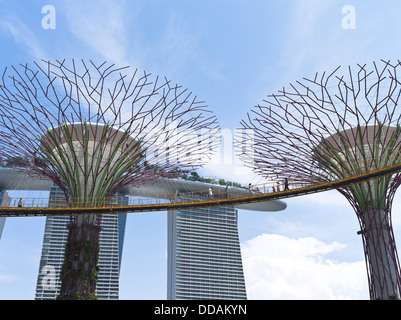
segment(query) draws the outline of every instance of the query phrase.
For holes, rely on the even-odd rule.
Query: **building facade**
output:
[[[231,206],[226,207],[202,208],[184,210],[168,211],[168,287],[167,300],[185,299],[189,300],[208,299],[246,299],[246,292],[241,255],[237,224],[237,210]]]
[[[98,280],[96,288],[96,295],[99,300],[117,300],[119,297],[119,278],[126,220],[126,214],[106,214],[102,216],[101,224],[99,257],[98,268],[99,266]],[[55,299],[59,293],[61,283],[59,276],[64,260],[64,251],[68,233],[67,225],[70,221],[70,216],[48,216],[46,220],[43,244],[41,256],[35,296],[35,300],[42,300]],[[64,195],[58,187],[54,186],[51,189],[49,199],[50,203],[60,197],[64,197]]]
[[[0,191],[0,204],[4,205],[8,205],[10,203],[10,199],[11,200],[6,191]],[[5,217],[0,217],[0,239],[1,239],[6,219]]]
[[[4,227],[6,218],[4,217],[0,217],[0,240],[2,235],[2,234]]]

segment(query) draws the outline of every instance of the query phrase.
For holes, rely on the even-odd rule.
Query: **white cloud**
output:
[[[294,239],[279,235],[271,234],[263,234],[242,244],[242,254],[248,299],[322,299],[326,300],[333,299],[369,299],[368,294],[366,270],[364,261],[350,263],[336,261],[326,258],[325,255],[337,251],[341,251],[345,246],[339,243],[326,244],[314,238],[302,238]]]
[[[207,177],[218,179],[223,179],[229,181],[240,183],[244,186],[250,182],[255,184],[261,179],[257,175],[253,173],[251,169],[244,166],[238,163],[211,162],[212,161],[207,164],[199,171],[202,176]]]
[[[48,58],[48,57],[44,50],[43,50],[36,37],[28,26],[16,15],[10,14],[11,15],[2,16],[0,22],[0,27],[11,35],[16,43],[21,46],[32,56],[37,60],[44,59]]]
[[[17,278],[16,276],[7,274],[0,274],[0,283],[4,283],[7,284],[15,282],[15,281]]]
[[[302,196],[302,198],[296,198],[301,200],[305,206],[306,205],[320,207],[333,209],[338,210],[345,210],[353,212],[351,205],[348,201],[341,193],[336,190],[329,191],[325,191],[312,194],[306,196]]]
[[[172,70],[169,74],[172,74],[174,70],[186,64],[190,60],[196,59],[198,56],[197,50],[196,52],[198,35],[194,34],[190,35],[188,31],[188,26],[184,19],[177,15],[172,13],[168,22],[165,27],[165,31],[161,46],[161,56],[164,63]]]
[[[316,65],[320,66],[323,59],[327,66],[327,61],[332,61],[331,59],[327,59],[326,55],[315,55],[319,52],[328,52],[327,47],[331,46],[330,38],[326,38],[326,44],[323,48],[320,41],[323,36],[332,36],[333,26],[327,26],[328,17],[327,13],[332,3],[324,1],[306,0],[308,1],[296,1],[292,8],[289,21],[290,25],[288,29],[289,31],[282,56],[286,64],[286,68],[283,71],[282,79],[286,79],[284,83],[280,79],[281,85],[285,85],[288,78],[291,82],[299,79],[293,77],[308,76],[312,74],[303,74],[305,70],[320,71],[320,69],[316,69]],[[341,20],[339,15],[338,27],[340,26]]]
[[[120,65],[128,65],[128,58],[127,31],[126,20],[124,16],[125,12],[125,6],[123,1],[112,2],[100,0],[95,3],[91,1],[68,1],[57,4],[62,8],[58,12],[62,13],[66,16],[70,30],[76,37],[85,43],[93,50],[108,60]]]
[[[20,279],[19,278],[19,277],[15,275],[7,273],[7,271],[3,269],[8,269],[2,265],[0,265],[0,283],[5,284],[10,284],[15,282]]]
[[[180,78],[189,79],[192,77],[197,77],[199,73],[203,74],[214,81],[219,81],[224,78],[221,69],[224,64],[217,56],[205,56],[206,52],[204,47],[201,42],[206,36],[204,26],[197,24],[193,24],[184,17],[172,11],[167,22],[164,26],[164,30],[160,44],[160,51],[153,59],[158,62],[156,66],[172,79]]]

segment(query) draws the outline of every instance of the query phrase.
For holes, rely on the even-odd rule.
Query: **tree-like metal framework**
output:
[[[219,144],[218,134],[219,128],[216,118],[203,102],[186,89],[148,73],[129,69],[129,67],[119,68],[111,64],[71,60],[51,62],[45,61],[4,69],[0,86],[0,155],[3,161],[13,164],[22,170],[49,178],[64,191],[69,206],[97,206],[103,202],[112,201],[112,197],[127,184],[138,185],[160,178],[175,176],[178,171],[195,169],[206,162]],[[99,247],[100,215],[79,215],[71,217],[63,267],[60,276],[62,281],[60,298],[73,299],[87,299],[94,298],[97,276],[97,259]]]
[[[316,74],[312,79],[307,79],[291,84],[289,90],[283,89],[277,93],[270,95],[263,105],[258,105],[248,115],[248,119],[241,122],[242,130],[254,147],[239,150],[239,154],[248,165],[267,179],[297,182],[321,182],[339,179],[382,168],[400,162],[401,138],[401,114],[399,106],[401,91],[399,74],[401,66],[401,62],[380,61],[371,65],[358,65],[354,68],[348,67],[344,72],[340,66],[331,73]],[[399,263],[391,221],[391,209],[394,195],[401,182],[401,172],[388,177],[381,177],[344,188],[338,189],[352,205],[357,215],[361,229],[358,233],[362,235],[371,299],[399,299],[401,295],[401,280]],[[244,136],[237,136],[236,141],[242,145]]]

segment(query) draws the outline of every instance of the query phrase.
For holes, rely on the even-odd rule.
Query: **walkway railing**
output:
[[[316,177],[304,179],[300,182],[288,180],[288,189],[284,181],[253,185],[244,188],[232,187],[225,189],[211,187],[211,194],[207,191],[198,191],[179,193],[170,193],[142,196],[135,196],[113,197],[105,199],[77,199],[69,201],[65,198],[18,198],[3,202],[0,206],[0,216],[33,216],[56,215],[95,214],[130,212],[162,211],[186,208],[218,206],[242,204],[261,201],[277,200],[339,188],[383,176],[387,176],[401,170],[401,162],[384,168],[337,180],[324,182]]]

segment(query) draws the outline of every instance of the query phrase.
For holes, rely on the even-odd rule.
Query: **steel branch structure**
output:
[[[283,89],[277,93],[269,96],[263,105],[256,106],[248,116],[247,120],[241,122],[242,128],[246,133],[246,139],[252,142],[253,148],[241,149],[239,153],[243,160],[258,173],[269,179],[298,181],[307,177],[317,183],[336,180],[372,171],[401,162],[401,112],[399,106],[401,91],[399,74],[401,70],[401,62],[380,61],[371,65],[358,65],[354,68],[349,67],[344,70],[339,67],[331,73],[316,74],[312,79],[304,79],[291,85],[289,90]],[[391,218],[391,208],[394,195],[401,182],[401,174],[397,172],[390,176],[385,176],[338,189],[352,205],[357,215],[360,224],[366,262],[371,299],[399,299],[401,295],[401,279],[399,261],[395,244]],[[237,136],[237,143],[242,145],[244,136]]]
[[[117,194],[124,186],[141,184],[160,178],[173,176],[180,170],[192,170],[207,161],[219,142],[217,134],[219,130],[216,118],[203,103],[185,89],[145,72],[141,74],[138,70],[131,71],[128,67],[118,68],[108,63],[52,61],[48,61],[4,69],[0,86],[0,155],[3,165],[16,167],[50,179],[64,191],[67,205],[93,207]],[[68,240],[65,253],[65,260],[61,275],[62,283],[60,298],[75,299],[89,299],[94,297],[97,274],[97,259],[100,215],[87,214],[71,217]]]

